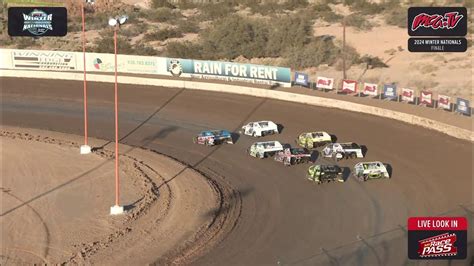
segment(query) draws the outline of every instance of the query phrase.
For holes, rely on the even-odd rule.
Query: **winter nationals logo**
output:
[[[431,15],[424,13],[419,14],[414,18],[411,26],[411,30],[414,31],[421,27],[427,28],[431,28],[435,30],[442,29],[451,29],[455,28],[458,24],[464,17],[463,15],[459,14],[459,12],[450,12],[443,15],[435,14]]]

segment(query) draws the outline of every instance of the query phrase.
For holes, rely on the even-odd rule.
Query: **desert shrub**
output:
[[[350,6],[350,9],[353,11],[359,12],[364,15],[371,15],[378,14],[384,11],[386,6],[382,4],[374,3],[376,2],[371,2],[364,0],[354,0]]]
[[[162,41],[171,38],[179,38],[183,36],[181,32],[179,30],[171,28],[166,28],[145,34],[144,39],[146,41]]]
[[[397,26],[403,28],[407,27],[407,10],[401,7],[397,7],[390,10],[388,10],[385,16],[385,21],[388,25],[392,25]]]
[[[290,48],[285,55],[286,60],[285,64],[295,69],[299,69],[318,66],[322,64],[334,65],[339,59],[342,59],[342,49],[335,44],[332,38],[318,38],[301,48]],[[355,63],[359,63],[359,56],[355,49],[349,46],[346,46],[346,65],[349,66]]]
[[[324,4],[316,4],[305,10],[305,16],[309,17],[313,19],[321,19],[325,21],[330,23],[339,21],[343,18],[341,15],[334,13],[330,7],[328,5]]]
[[[168,2],[168,0],[152,0],[151,3],[151,7],[154,8],[163,8],[161,7],[170,8],[176,8],[173,5]]]
[[[289,1],[281,2],[277,0],[261,0],[259,1],[245,1],[241,4],[250,8],[253,13],[258,13],[264,15],[271,15],[285,12],[286,11],[291,11],[295,10],[299,8],[304,8],[308,6],[308,0],[293,0]]]
[[[222,18],[226,17],[230,15],[235,12],[234,6],[231,2],[225,1],[227,2],[212,3],[206,4],[199,7],[200,12],[201,12],[198,18],[202,21],[216,20]]]
[[[137,36],[147,31],[148,27],[147,24],[136,24],[136,23],[126,27],[122,27],[120,30],[120,35],[122,35],[128,37],[132,37]]]
[[[240,55],[248,58],[264,56],[266,52],[267,36],[268,34],[267,29],[263,24],[256,20],[248,19],[244,20],[240,17],[235,15],[220,20],[214,23],[212,27],[204,31],[201,36],[203,48],[203,52],[209,57],[232,59]]]
[[[268,56],[275,57],[279,56],[286,51],[289,47],[298,48],[302,47],[306,44],[309,43],[310,39],[313,34],[311,22],[309,19],[297,16],[283,16],[268,26],[269,28],[269,33],[267,45],[265,54]]]
[[[199,59],[203,59],[202,54],[202,46],[196,43],[188,42],[190,41],[186,41],[184,42],[169,42],[166,47],[165,55],[169,57],[180,58]]]
[[[347,26],[351,26],[362,30],[369,30],[373,28],[373,26],[364,16],[359,13],[354,13],[345,17],[345,23]]]
[[[37,40],[31,37],[16,37],[17,40],[15,42],[18,49],[22,49],[29,48],[33,47],[37,45]]]
[[[168,8],[156,8],[158,9],[153,9],[144,11],[140,14],[146,19],[155,22],[172,22],[182,17],[181,13],[177,10],[175,10]]]
[[[177,23],[178,31],[182,32],[183,33],[198,33],[200,29],[199,24],[197,21],[191,20],[187,19],[189,20],[179,20]]]
[[[93,51],[99,53],[114,53],[114,41],[113,37],[107,36],[103,36],[97,40],[94,47],[93,46]],[[133,49],[127,38],[118,35],[117,40],[117,52],[120,54],[133,54]]]
[[[360,58],[360,63],[364,63],[368,65],[366,66],[369,68],[384,68],[388,67],[380,58],[376,56],[365,55]]]
[[[157,50],[152,47],[142,43],[136,43],[133,47],[133,53],[137,55],[152,56],[158,55],[160,54]]]

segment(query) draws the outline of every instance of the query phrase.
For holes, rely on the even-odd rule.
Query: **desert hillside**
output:
[[[206,4],[214,1],[154,0],[128,1],[97,0],[94,6],[88,6],[86,18],[87,50],[95,52],[113,52],[112,30],[107,27],[107,19],[110,15],[127,14],[130,18],[129,22],[120,29],[119,53],[231,61],[287,66],[294,70],[308,73],[313,80],[319,75],[337,78],[342,78],[342,57],[346,58],[347,77],[362,81],[382,83],[395,83],[402,87],[431,90],[444,94],[472,98],[472,26],[468,26],[469,47],[467,53],[410,53],[407,49],[406,10],[411,5],[436,5],[465,6],[465,1],[439,1],[435,2],[382,0],[378,1],[346,0],[300,0],[288,1],[266,0],[259,1],[245,0],[224,1]],[[69,34],[63,38],[10,38],[5,33],[5,20],[0,41],[3,48],[67,50],[82,51],[81,42],[80,6],[75,1],[67,0],[62,3],[69,8]],[[346,51],[342,50],[343,21],[346,26]],[[3,13],[7,6],[3,4]],[[469,24],[473,21],[470,15]]]

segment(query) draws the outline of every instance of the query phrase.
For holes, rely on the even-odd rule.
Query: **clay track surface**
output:
[[[436,215],[452,210],[460,210],[447,213],[455,216],[466,215],[458,204],[472,204],[472,143],[455,139],[433,131],[386,119],[336,110],[243,96],[134,85],[120,85],[120,133],[122,143],[156,150],[178,159],[211,176],[223,179],[239,192],[242,202],[242,211],[238,223],[222,242],[194,263],[220,265],[272,265],[279,264],[316,265],[398,265],[406,263],[406,232],[399,226],[404,226],[408,217]],[[324,130],[337,136],[338,141],[353,141],[367,146],[366,160],[380,160],[391,165],[394,178],[361,183],[350,177],[346,183],[332,183],[319,186],[310,183],[304,177],[308,165],[286,167],[268,159],[261,160],[250,157],[244,152],[256,139],[241,135],[234,145],[207,147],[192,144],[192,137],[201,130],[219,128],[237,131],[246,122],[262,119],[272,120],[284,126],[281,134],[262,138],[292,144],[299,133],[311,130]],[[51,130],[81,135],[83,129],[82,82],[2,78],[2,124]],[[90,82],[89,86],[90,134],[96,138],[113,140],[113,84]],[[342,166],[352,167],[358,160],[340,162]],[[465,265],[467,261],[459,261],[453,264]],[[318,162],[333,162],[318,158]]]

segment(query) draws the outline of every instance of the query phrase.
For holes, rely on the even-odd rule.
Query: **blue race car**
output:
[[[208,131],[203,131],[193,138],[193,142],[198,144],[202,144],[206,145],[211,146],[223,143],[233,144],[232,136],[230,132],[226,130],[206,130]]]

